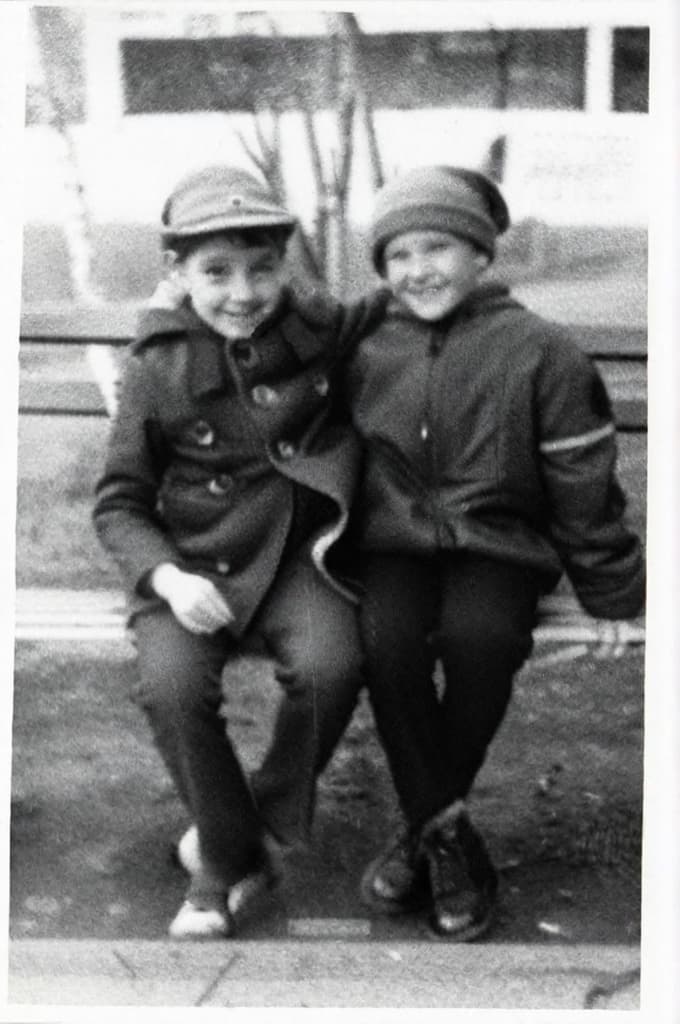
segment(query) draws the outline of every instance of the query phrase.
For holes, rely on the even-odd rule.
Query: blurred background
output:
[[[194,167],[216,162],[238,164],[264,176],[299,215],[302,228],[291,251],[291,271],[302,280],[319,279],[340,297],[351,298],[373,284],[365,239],[374,191],[395,172],[419,164],[442,162],[481,168],[497,180],[510,205],[514,225],[503,240],[494,272],[512,283],[518,296],[537,312],[574,326],[576,339],[596,336],[624,358],[604,367],[607,383],[621,401],[644,403],[646,368],[626,355],[646,350],[649,25],[645,1],[546,0],[536,5],[502,1],[348,4],[348,12],[317,10],[315,4],[250,12],[231,3],[136,3],[30,7],[27,70],[22,340],[20,361],[19,496],[17,574],[20,585],[91,586],[118,582],[92,536],[89,520],[93,483],[101,467],[109,413],[115,404],[116,351],[106,345],[65,342],[130,337],[138,309],[162,274],[157,230],[163,202],[177,180]],[[622,464],[636,522],[644,525],[645,441],[640,433],[622,439]]]
[[[32,8],[26,138],[24,301],[28,305],[75,301],[134,301],[148,294],[159,274],[157,228],[162,203],[177,179],[192,168],[216,161],[238,164],[264,174],[302,219],[311,267],[343,295],[363,290],[371,283],[362,240],[375,188],[397,171],[416,164],[445,162],[483,168],[501,184],[516,223],[503,252],[517,280],[566,274],[627,273],[639,280],[644,259],[647,195],[649,32],[643,3],[546,0],[530,6],[479,0],[474,4],[367,4],[350,13],[303,10],[238,11],[230,4],[148,6],[143,3]]]

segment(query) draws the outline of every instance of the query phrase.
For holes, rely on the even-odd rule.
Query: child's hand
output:
[[[626,620],[597,620],[598,633],[600,634],[600,642],[594,653],[597,659],[620,658],[631,645],[644,643],[645,633],[644,627],[637,622]]]
[[[173,310],[179,308],[186,297],[187,293],[184,286],[176,275],[172,274],[170,276],[160,281],[151,297],[148,301],[149,308]]]
[[[233,622],[234,616],[224,599],[212,582],[199,575],[183,572],[170,563],[164,563],[155,569],[151,578],[151,585],[158,595],[166,600],[178,621],[189,631],[196,634],[211,634]]]

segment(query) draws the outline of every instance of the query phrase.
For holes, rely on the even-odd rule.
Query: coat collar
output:
[[[176,310],[150,309],[142,314],[138,326],[136,349],[164,339],[178,340],[181,335],[187,343],[187,367],[188,385],[192,396],[197,397],[226,389],[232,379],[226,355],[227,341],[199,318],[189,303],[185,303]],[[253,344],[266,343],[265,339],[273,330],[278,330],[304,365],[319,356],[326,346],[322,336],[325,323],[308,323],[300,303],[289,289],[285,287],[274,310],[258,327],[252,337]]]
[[[319,356],[325,348],[323,334],[325,328],[329,327],[332,321],[328,318],[320,315],[321,309],[317,304],[312,305],[295,294],[291,288],[287,287],[282,290],[280,299],[272,313],[258,327],[251,338],[256,344],[258,339],[263,339],[273,331],[278,331],[303,364],[307,364]]]
[[[151,309],[144,312],[140,318],[138,329],[138,338],[135,344],[136,349],[169,341],[182,341],[187,345],[187,380],[189,391],[194,398],[215,391],[224,390],[229,380],[229,374],[225,351],[225,340],[199,318],[189,303],[185,302],[178,309]]]
[[[314,329],[299,316],[292,315],[292,310],[281,321],[280,328],[284,338],[294,351],[302,363],[306,364],[317,358],[324,351],[325,346],[318,327]]]

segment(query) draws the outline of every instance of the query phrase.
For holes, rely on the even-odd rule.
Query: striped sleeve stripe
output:
[[[610,422],[604,426],[580,435],[562,438],[551,441],[542,442],[539,446],[539,450],[544,453],[548,453],[571,450],[577,448],[587,447],[595,444],[607,437],[615,434],[615,424]]]

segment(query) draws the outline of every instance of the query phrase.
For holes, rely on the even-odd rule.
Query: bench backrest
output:
[[[617,427],[620,431],[639,433],[647,430],[646,378],[647,364],[647,333],[645,329],[633,326],[606,325],[578,326],[573,327],[573,335],[601,368],[612,397]],[[92,346],[123,350],[133,337],[137,311],[133,306],[95,308],[80,310],[27,312],[22,316],[20,341],[22,346],[49,346],[54,349],[76,346]],[[20,379],[19,411],[24,414],[106,416],[107,412],[101,390],[96,381],[75,379],[55,380],[27,375]]]

